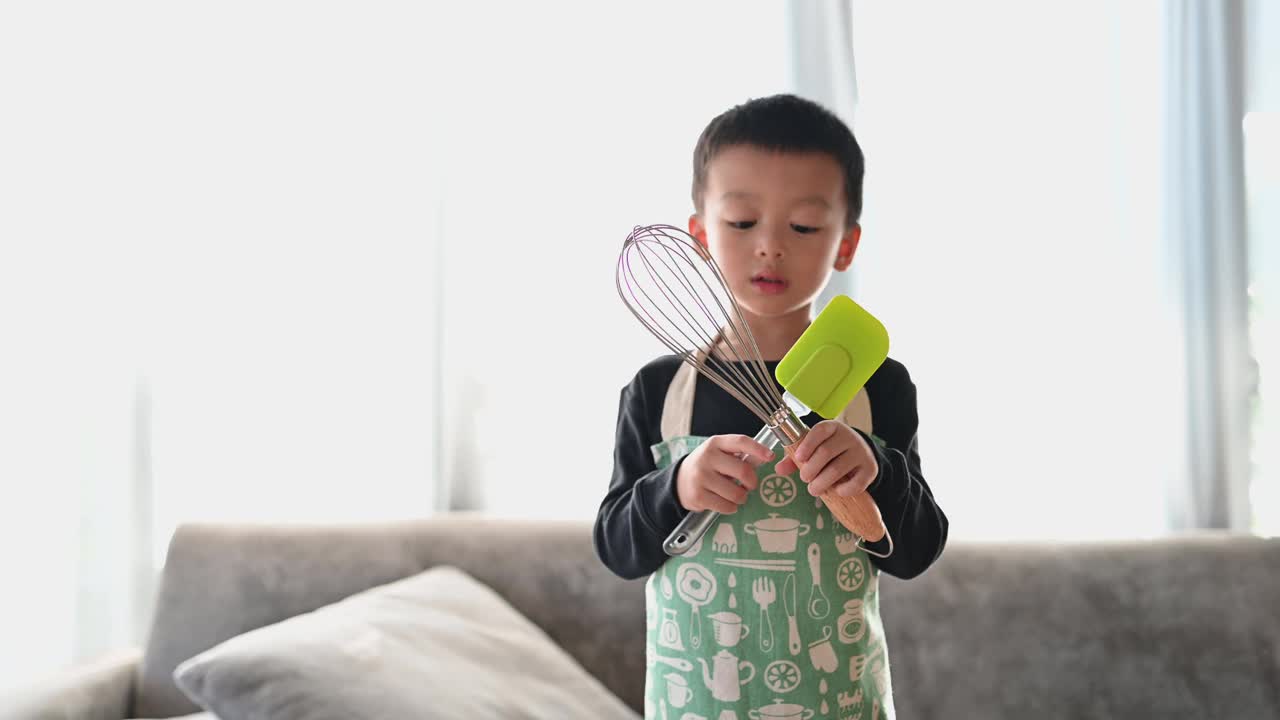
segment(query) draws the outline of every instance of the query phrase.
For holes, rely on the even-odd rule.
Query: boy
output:
[[[814,413],[802,419],[813,429],[797,447],[803,470],[751,439],[761,425],[756,415],[672,354],[644,365],[621,393],[612,479],[595,521],[594,540],[599,557],[615,574],[628,579],[646,577],[648,653],[645,716],[666,718],[828,717],[846,719],[893,717],[892,693],[877,591],[878,572],[906,579],[920,575],[942,554],[949,523],[922,477],[918,450],[915,388],[903,364],[888,358],[838,420],[824,420]],[[849,268],[860,239],[863,155],[851,131],[835,116],[817,104],[788,94],[748,101],[714,118],[702,133],[694,152],[692,236],[709,250],[722,270],[771,372],[810,323],[814,300],[834,271]],[[862,548],[816,497],[827,492],[849,496],[866,490],[877,503],[891,537]],[[689,512],[706,509],[723,513],[699,543],[683,556],[667,558],[662,542]]]

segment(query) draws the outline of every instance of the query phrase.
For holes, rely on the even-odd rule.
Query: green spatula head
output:
[[[784,388],[811,409],[826,419],[836,418],[888,357],[889,339],[886,329],[877,319],[847,296],[837,295],[827,304],[777,366],[775,376]]]

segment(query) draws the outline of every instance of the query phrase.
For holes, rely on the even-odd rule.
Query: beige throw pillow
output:
[[[488,587],[454,567],[437,567],[412,577],[363,592],[329,606],[235,637],[179,665],[174,680],[191,699],[223,720],[395,720],[412,718],[457,719],[635,720],[636,715],[541,630]]]

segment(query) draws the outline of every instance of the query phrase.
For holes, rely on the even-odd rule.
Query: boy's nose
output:
[[[757,255],[762,258],[781,258],[783,254],[782,248],[780,244],[768,242],[762,242],[757,249]]]

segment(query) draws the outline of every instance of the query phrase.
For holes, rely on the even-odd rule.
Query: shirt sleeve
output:
[[[649,390],[638,376],[621,391],[615,440],[613,470],[609,488],[599,508],[593,531],[595,550],[602,562],[615,574],[626,579],[645,577],[660,568],[667,558],[662,546],[666,538],[689,512],[678,501],[675,483],[680,461],[660,470],[656,468],[649,448],[657,439],[651,424],[662,406],[651,402]]]
[[[946,542],[949,523],[922,474],[917,438],[918,422],[916,387],[903,367],[900,380],[890,385],[879,403],[873,403],[875,434],[885,442],[880,445],[860,431],[875,453],[879,471],[868,490],[880,509],[889,537],[868,545],[871,551],[883,554],[889,551],[892,538],[892,552],[887,559],[869,555],[871,562],[886,573],[905,580],[916,577],[928,569],[941,554]]]

